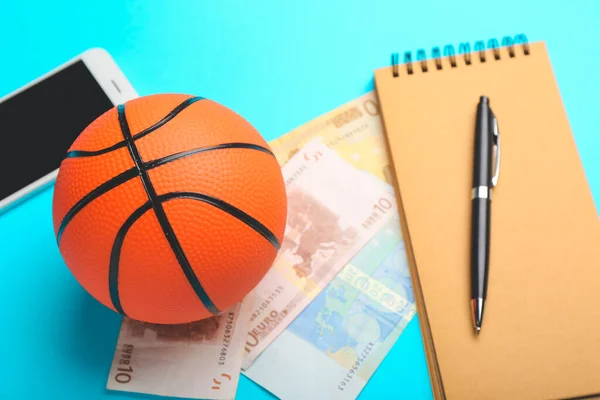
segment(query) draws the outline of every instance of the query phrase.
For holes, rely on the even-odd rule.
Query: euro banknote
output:
[[[387,354],[415,313],[415,307],[407,261],[397,216],[380,230],[377,234],[342,270],[336,277],[290,325],[254,362],[243,374],[282,399],[355,399]]]
[[[392,194],[374,184],[320,142],[307,144],[304,152],[282,169],[288,194],[288,220],[282,248],[272,268],[253,293],[257,300],[246,299],[238,312],[239,320],[233,316],[235,334],[228,344],[233,347],[243,346],[247,349],[254,347],[257,355],[292,321],[349,260],[392,215],[396,205]],[[237,355],[230,350],[226,370],[214,358],[215,354],[221,356],[218,345],[222,337],[211,332],[227,313],[191,324],[169,326],[146,324],[124,318],[107,387],[114,390],[173,396],[211,398],[229,398],[234,394],[240,370]],[[245,332],[258,340],[254,343],[238,336],[238,326],[246,326]],[[250,328],[244,323],[250,321]]]
[[[251,314],[243,368],[248,368],[256,357],[275,340],[353,257],[396,213],[394,193],[345,161],[338,154],[316,139],[303,146],[282,168],[288,199],[288,217],[281,249],[272,267],[254,290],[254,304]]]
[[[173,325],[163,325],[143,323],[125,317],[122,324],[114,357],[107,384],[107,389],[130,392],[190,398],[233,399],[237,388],[243,356],[243,347],[247,333],[252,301],[246,301],[236,305],[216,316],[192,323]],[[252,293],[246,299],[251,300]]]
[[[386,149],[386,143],[384,138],[379,104],[375,92],[370,92],[337,108],[307,123],[268,143],[277,159],[282,166],[308,142],[317,139],[333,150],[347,162],[359,169],[368,172],[381,180],[390,184],[393,183],[390,172],[390,163]]]
[[[395,215],[320,294],[258,358],[244,374],[282,399],[351,399],[357,396],[378,367],[415,313],[414,299],[398,216]],[[293,131],[270,143],[280,163],[284,164],[309,141],[318,138],[347,161],[392,191],[392,187],[382,182],[391,182],[390,170],[376,96],[371,92]]]

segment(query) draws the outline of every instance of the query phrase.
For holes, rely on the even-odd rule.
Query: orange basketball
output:
[[[238,302],[257,285],[273,262],[283,237],[287,210],[284,184],[278,163],[263,138],[247,121],[229,109],[212,101],[198,97],[171,94],[141,97],[109,110],[88,126],[74,142],[61,165],[55,187],[53,203],[53,222],[60,251],[66,263],[80,284],[101,303],[124,315],[146,322],[175,324],[203,319],[226,309]]]

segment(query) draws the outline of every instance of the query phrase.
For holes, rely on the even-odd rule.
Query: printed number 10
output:
[[[124,372],[133,372],[133,370],[132,366],[129,366],[129,368],[119,368],[116,370],[120,371],[124,371],[119,373],[115,376],[115,380],[119,383],[125,384],[131,381],[131,375]]]
[[[383,213],[392,208],[392,203],[388,200],[384,198],[380,198],[374,206],[374,209]]]

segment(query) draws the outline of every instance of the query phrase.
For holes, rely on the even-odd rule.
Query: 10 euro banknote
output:
[[[172,325],[151,324],[137,321],[125,317],[122,324],[114,357],[107,384],[108,389],[122,391],[191,398],[231,399],[235,397],[243,355],[243,347],[249,320],[251,300],[237,304],[217,316],[191,323]]]
[[[313,140],[301,148],[282,168],[286,183],[288,202],[288,217],[281,249],[271,269],[255,289],[254,305],[251,315],[243,369],[248,368],[257,356],[275,340],[353,257],[396,213],[395,194],[348,163],[332,150],[317,140]]]
[[[257,383],[283,399],[351,399],[357,396],[378,367],[415,313],[414,299],[398,217],[397,213],[319,295],[244,373]],[[393,188],[385,183],[392,181],[376,96],[371,92],[269,143],[280,163],[284,164],[310,141],[317,138],[350,163],[391,192]]]
[[[282,248],[272,268],[253,292],[254,299],[249,297],[230,314],[226,312],[218,316],[191,324],[168,326],[146,324],[125,318],[121,330],[107,388],[117,390],[173,396],[203,398],[230,398],[234,396],[243,355],[236,350],[239,346],[244,347],[247,353],[244,362],[249,363],[254,355],[258,354],[294,319],[343,267],[393,215],[396,206],[393,194],[375,184],[323,144],[315,142],[309,144],[282,169],[288,195],[288,220]],[[226,365],[220,365],[224,339],[229,341],[228,359]],[[254,341],[246,340],[251,334]],[[231,319],[223,320],[225,314]]]

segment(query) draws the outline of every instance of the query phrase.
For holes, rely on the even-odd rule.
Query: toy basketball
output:
[[[77,280],[95,298],[115,311],[140,321],[170,324],[191,322],[219,313],[243,299],[267,272],[274,260],[283,238],[286,216],[286,194],[279,165],[264,139],[247,121],[229,109],[212,101],[198,97],[171,94],[141,97],[109,110],[89,125],[74,142],[61,165],[55,187],[53,206],[54,227],[61,254]]]

